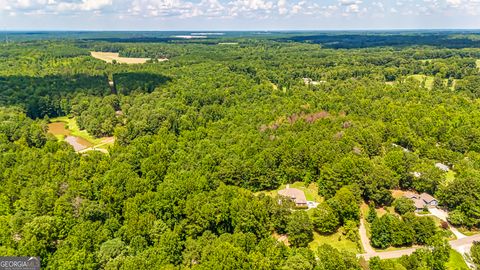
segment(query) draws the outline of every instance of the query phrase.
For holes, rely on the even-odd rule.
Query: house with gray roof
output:
[[[438,200],[434,198],[434,197],[427,193],[417,194],[419,193],[409,192],[404,193],[404,197],[411,199],[414,203],[417,212],[423,211],[423,209],[428,208],[433,208],[438,206]]]

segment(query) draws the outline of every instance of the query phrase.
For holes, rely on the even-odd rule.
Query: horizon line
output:
[[[344,31],[418,31],[480,31],[480,28],[346,28],[324,29],[171,29],[167,30],[139,29],[72,29],[29,29],[25,28],[21,29],[8,29],[4,28],[1,32],[308,32],[306,31],[319,32]]]

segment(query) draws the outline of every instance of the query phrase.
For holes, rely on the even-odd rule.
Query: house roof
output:
[[[425,193],[421,193],[423,194],[420,194],[420,198],[426,202],[427,203],[429,203],[437,199],[434,198],[434,197],[429,194]]]
[[[422,199],[412,199],[416,208],[418,209],[422,209],[424,208],[426,204],[424,200]]]
[[[404,197],[412,199],[414,198],[418,198],[420,197],[419,194],[412,192],[408,192],[408,191],[404,193]]]
[[[300,204],[307,204],[307,201],[304,192],[298,189],[294,188],[287,188],[278,191],[278,194],[282,196],[288,197],[294,201],[297,205]]]
[[[447,165],[440,163],[435,163],[435,167],[436,167],[444,171],[449,171],[449,167]]]

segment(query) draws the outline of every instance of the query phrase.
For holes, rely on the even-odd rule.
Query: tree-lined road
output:
[[[423,247],[419,246],[399,250],[378,252],[374,250],[370,244],[370,241],[367,234],[363,218],[360,222],[359,232],[361,240],[362,245],[365,253],[361,254],[357,254],[357,257],[362,257],[368,260],[373,257],[377,256],[381,259],[392,259],[401,257],[404,255],[409,255],[418,249]],[[450,246],[457,251],[463,255],[468,251],[475,241],[480,241],[480,234],[466,237],[460,239],[449,241]]]

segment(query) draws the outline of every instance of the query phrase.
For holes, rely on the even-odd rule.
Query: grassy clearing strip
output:
[[[420,82],[423,82],[425,79],[425,87],[428,89],[432,89],[433,85],[433,80],[435,79],[431,76],[422,75],[418,74],[413,75],[410,76],[408,76]]]
[[[414,79],[420,82],[420,83],[424,81],[425,79],[425,86],[426,88],[431,90],[433,88],[434,76],[429,76],[418,74],[413,75],[407,76]],[[449,88],[454,91],[457,80],[455,78],[452,82],[452,84]],[[444,79],[444,85],[447,85],[448,83],[448,79]]]
[[[480,70],[480,60],[476,60],[476,64],[477,68],[479,68]]]

